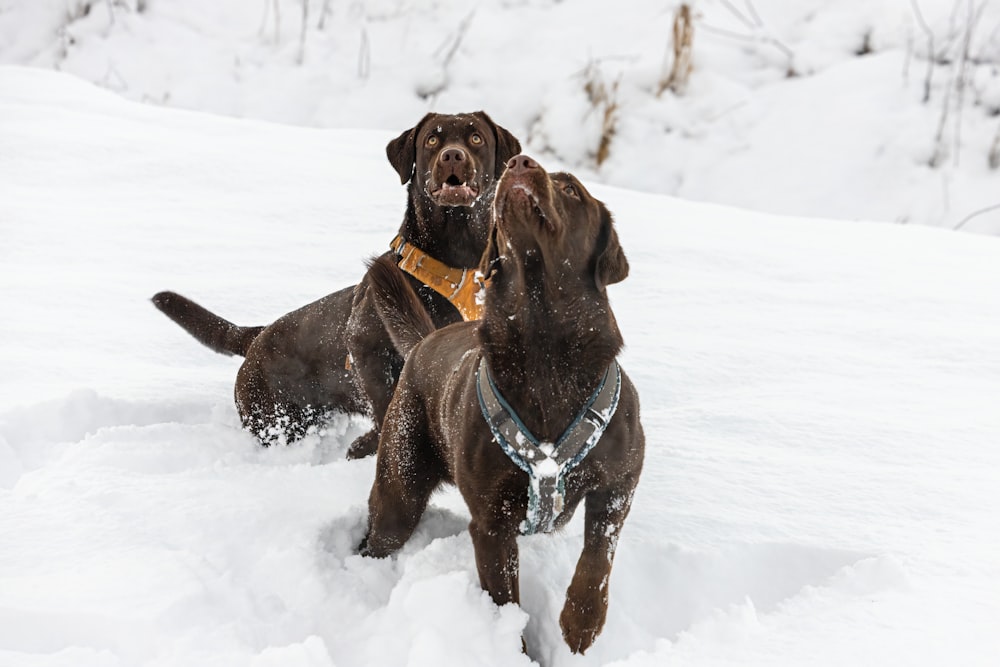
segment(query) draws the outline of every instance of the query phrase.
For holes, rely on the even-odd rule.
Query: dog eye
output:
[[[432,135],[427,138],[426,142],[426,146],[431,147],[435,146],[440,142],[437,136]]]
[[[479,145],[483,143],[483,138],[477,133],[473,133],[470,138],[470,142],[474,145]]]
[[[567,184],[563,187],[563,191],[567,194],[575,198],[579,199],[579,194],[577,190],[573,184]]]

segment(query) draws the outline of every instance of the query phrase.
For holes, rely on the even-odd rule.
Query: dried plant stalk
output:
[[[687,3],[683,3],[678,8],[674,16],[672,36],[672,45],[673,57],[669,73],[666,73],[666,62],[664,66],[665,75],[661,76],[656,93],[659,98],[665,90],[669,89],[676,94],[682,94],[686,86],[692,70],[693,36],[694,30],[690,8]]]

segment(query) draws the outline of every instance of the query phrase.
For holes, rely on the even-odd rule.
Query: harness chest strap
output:
[[[485,281],[476,269],[457,269],[446,265],[405,240],[402,236],[397,235],[390,244],[390,248],[398,256],[398,267],[449,300],[456,307],[465,321],[480,319],[482,311],[482,292],[486,287]]]
[[[551,532],[564,508],[566,476],[583,460],[601,438],[617,409],[621,388],[621,371],[616,361],[612,362],[599,385],[570,425],[555,443],[540,442],[525,426],[494,385],[484,358],[481,358],[476,374],[478,399],[482,413],[495,440],[514,464],[529,475],[528,509],[520,530],[524,534]]]

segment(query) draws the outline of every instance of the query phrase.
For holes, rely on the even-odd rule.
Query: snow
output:
[[[159,289],[178,289],[234,321],[255,325],[359,279],[364,258],[387,247],[402,215],[404,193],[382,150],[397,131],[304,129],[135,104],[62,73],[0,67],[0,260],[0,312],[0,535],[0,664],[17,667],[435,665],[873,665],[993,665],[1000,654],[1000,534],[994,510],[1000,497],[1000,289],[1000,240],[928,227],[781,217],[587,183],[612,209],[633,272],[610,296],[628,347],[620,361],[639,389],[648,444],[646,465],[618,546],[605,631],[585,657],[573,657],[563,644],[556,620],[583,541],[580,515],[558,534],[520,538],[522,606],[497,608],[479,588],[464,506],[455,491],[437,495],[411,542],[395,558],[379,561],[357,557],[374,461],[345,461],[346,445],[369,426],[360,418],[337,417],[325,432],[293,446],[262,449],[239,428],[231,391],[239,360],[212,354],[157,312],[148,298]]]
[[[3,0],[0,4],[0,62],[67,71],[136,101],[306,126],[368,129],[407,128],[427,111],[455,112],[483,108],[521,139],[530,153],[549,164],[562,163],[590,181],[788,215],[929,224],[987,234],[1000,234],[997,167],[989,168],[990,154],[1000,164],[1000,3],[983,0],[810,0],[693,0],[692,73],[682,95],[656,92],[673,59],[670,35],[678,0],[630,0],[626,8],[603,0],[522,0],[409,2],[402,0],[212,0]],[[610,122],[607,160],[595,162]]]

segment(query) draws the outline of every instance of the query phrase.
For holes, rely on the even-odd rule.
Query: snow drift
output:
[[[648,460],[618,551],[606,630],[585,657],[572,657],[562,643],[556,619],[582,541],[579,519],[558,535],[522,538],[522,607],[497,608],[479,588],[461,499],[442,492],[403,553],[385,561],[363,560],[352,551],[362,534],[374,461],[344,461],[345,446],[367,426],[361,418],[336,418],[324,433],[287,448],[260,449],[239,427],[230,392],[239,360],[213,355],[160,315],[147,300],[161,288],[180,290],[237,322],[257,325],[359,278],[365,257],[382,251],[398,227],[405,195],[382,152],[399,127],[378,131],[300,129],[137,105],[60,73],[0,67],[0,277],[0,368],[0,663],[17,667],[435,665],[845,665],[992,665],[1000,651],[1000,535],[994,511],[1000,494],[1000,345],[1000,241],[923,227],[782,218],[587,183],[614,213],[633,274],[610,293],[628,347],[621,360],[640,390]]]

